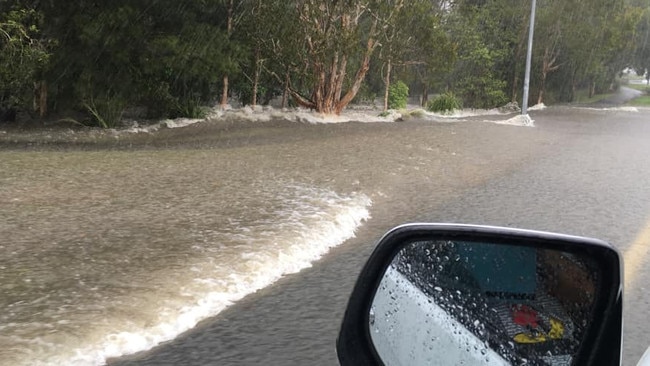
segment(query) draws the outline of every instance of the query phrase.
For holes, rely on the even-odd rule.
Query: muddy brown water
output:
[[[251,122],[234,120],[205,122],[179,129],[165,129],[152,133],[105,132],[89,129],[54,128],[37,130],[4,129],[0,136],[0,285],[2,289],[0,323],[0,364],[100,364],[109,358],[140,351],[174,337],[204,319],[216,316],[247,293],[265,289],[284,274],[296,273],[331,250],[360,263],[380,234],[396,224],[425,219],[432,211],[461,196],[465,190],[511,172],[541,150],[552,149],[555,142],[544,129],[503,126],[479,122],[439,123],[412,120],[399,123],[354,123],[311,125],[287,121]],[[294,303],[296,317],[300,318],[301,307]],[[348,287],[354,278],[345,278],[341,280]],[[329,255],[314,268],[328,264]],[[337,310],[323,310],[342,312],[339,294]]]

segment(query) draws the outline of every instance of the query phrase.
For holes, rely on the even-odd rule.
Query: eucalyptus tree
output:
[[[297,103],[301,106],[311,108],[326,114],[339,114],[356,95],[370,67],[370,58],[379,45],[378,37],[380,32],[378,26],[381,16],[376,2],[369,0],[364,0],[355,2],[339,1],[297,0],[294,7],[296,21],[304,38],[304,46],[307,56],[304,70],[311,75],[311,96],[304,96],[291,89],[290,90]],[[349,63],[354,58],[358,59],[359,63],[354,70],[349,70]]]
[[[293,34],[287,35],[285,27],[274,27],[279,34],[271,35],[272,50],[281,69],[286,70],[285,84],[289,93],[298,105],[328,114],[338,114],[351,102],[358,92],[371,66],[372,56],[381,45],[381,40],[389,24],[395,20],[405,1],[393,0],[387,2],[379,0],[345,1],[297,0],[290,2],[277,2],[274,14],[283,13],[288,20],[286,24]],[[283,81],[279,73],[275,72],[278,81]]]
[[[639,9],[641,13],[640,20],[637,24],[634,40],[635,48],[631,64],[639,75],[645,75],[647,83],[650,84],[650,7],[643,10]]]
[[[569,90],[567,100],[574,100],[579,88],[587,87],[590,97],[597,92],[610,88],[617,74],[625,67],[632,55],[633,49],[634,29],[640,18],[635,10],[621,0],[594,0],[587,3],[577,0],[567,1],[567,8],[564,16],[562,42],[563,46],[561,58],[564,72],[556,75],[554,83],[561,89]]]

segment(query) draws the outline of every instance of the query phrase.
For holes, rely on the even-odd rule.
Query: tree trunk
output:
[[[255,58],[254,62],[255,66],[254,77],[252,91],[252,105],[254,108],[257,104],[257,98],[259,81],[260,73],[260,49],[259,44],[256,48],[255,53]]]
[[[228,104],[228,93],[229,83],[229,79],[227,75],[225,75],[223,79],[223,89],[222,94],[220,106],[225,109]]]
[[[571,84],[571,94],[569,102],[574,102],[576,98],[577,91],[577,87],[576,84],[575,79],[574,79]]]
[[[221,106],[224,110],[228,104],[229,80],[228,75],[224,75],[223,80],[223,88],[221,100]],[[232,31],[234,0],[229,0],[228,4],[227,15],[227,34],[228,38],[230,38]]]
[[[385,80],[385,84],[384,103],[384,107],[383,111],[385,112],[388,111],[389,105],[389,94],[391,77],[392,61],[390,57],[389,58],[387,62],[387,68]]]
[[[301,88],[297,90],[290,86],[288,91],[298,105],[315,110],[323,114],[339,114],[356,96],[364,80],[369,68],[370,58],[378,45],[376,41],[378,18],[375,17],[370,25],[370,29],[367,33],[368,39],[365,49],[360,56],[360,64],[348,90],[344,94],[343,89],[346,80],[348,60],[352,51],[349,47],[335,48],[324,55],[322,51],[323,46],[329,47],[326,41],[324,44],[321,40],[333,36],[332,31],[333,27],[339,27],[343,34],[353,33],[357,31],[362,14],[368,11],[363,4],[352,2],[349,9],[339,16],[328,13],[322,19],[314,18],[309,5],[313,2],[307,2],[307,4],[297,5],[301,22],[313,32],[305,34],[305,42],[308,55],[304,58],[305,68],[302,77],[309,72],[314,83],[308,98],[300,94]],[[319,9],[324,11],[328,9],[328,5],[320,5]],[[356,54],[353,59],[357,60]]]
[[[560,66],[555,64],[558,56],[559,56],[559,52],[554,49],[551,49],[547,46],[545,49],[542,61],[542,73],[541,82],[537,104],[543,103],[543,99],[545,92],[546,81],[548,74],[552,72],[557,70]]]
[[[520,61],[524,47],[524,44],[527,38],[528,27],[525,22],[522,23],[526,26],[523,26],[520,28],[517,46],[515,53],[514,60],[512,87],[512,91],[511,102],[517,102],[519,89],[519,77]]]
[[[593,81],[590,83],[589,94],[589,98],[593,98],[595,94],[595,91],[596,85],[595,81]]]
[[[33,83],[33,111],[38,113],[40,118],[44,118],[47,114],[47,96],[48,98],[47,82],[43,80],[41,81]]]
[[[47,114],[48,110],[47,107],[48,93],[47,82],[43,80],[43,81],[40,82],[40,86],[39,107],[39,114],[40,118],[44,118]]]
[[[423,84],[422,97],[421,106],[425,108],[426,108],[428,103],[429,98],[428,87],[426,84]]]
[[[517,102],[519,89],[518,84],[519,86],[519,62],[518,64],[520,50],[521,48],[521,44],[519,44],[517,50],[515,54],[515,59],[513,77],[511,88],[511,102]]]
[[[571,93],[570,95],[569,102],[573,102],[576,100],[577,86],[577,79],[578,69],[574,66],[576,65],[572,65],[571,80]]]
[[[537,104],[542,104],[543,102],[544,95],[545,91],[545,84],[547,76],[547,73],[543,72],[542,73],[542,77],[540,83],[539,93],[537,101]]]
[[[34,81],[33,86],[33,96],[32,94],[33,99],[32,108],[33,112],[37,112],[39,109],[39,100],[40,90],[39,83]]]
[[[519,81],[518,73],[515,66],[515,74],[513,78],[511,102],[515,102],[517,101],[518,93],[518,88],[517,88]]]
[[[351,102],[358,92],[364,79],[366,74],[369,69],[369,55],[364,60],[361,67],[357,73],[355,78],[355,82],[351,88],[345,95],[336,105],[334,111],[337,115],[341,113],[344,108]]]
[[[287,108],[288,99],[289,93],[289,71],[287,71],[285,77],[284,88],[282,98],[281,108],[283,109]]]
[[[343,87],[343,83],[345,79],[347,72],[347,59],[348,59],[347,55],[343,55],[340,67],[340,70],[337,82],[336,89],[335,100],[340,100],[341,98],[342,91]]]
[[[337,115],[341,113],[344,108],[351,102],[358,92],[362,84],[369,69],[370,61],[371,56],[377,46],[377,42],[372,37],[367,40],[366,50],[360,67],[355,76],[353,85],[348,91],[335,105],[334,111]],[[375,19],[372,24],[370,34],[375,34],[377,23],[377,19]]]

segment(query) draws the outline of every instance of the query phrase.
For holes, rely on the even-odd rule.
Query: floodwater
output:
[[[137,134],[56,128],[29,132],[13,129],[0,132],[0,308],[0,365],[100,365],[110,358],[145,350],[175,337],[248,295],[306,267],[351,237],[376,216],[381,228],[418,218],[425,211],[494,176],[508,173],[547,141],[543,130],[483,123],[439,123],[420,121],[393,123],[311,125],[285,121],[258,122],[232,121],[206,122],[184,128]]]

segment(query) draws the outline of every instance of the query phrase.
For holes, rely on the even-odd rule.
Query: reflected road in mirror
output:
[[[369,320],[371,338],[375,349],[386,365],[520,365],[524,364],[545,365],[570,365],[575,358],[588,326],[596,299],[600,271],[594,261],[569,253],[545,249],[488,243],[443,241],[419,241],[408,244],[400,251],[386,271],[372,303]]]

